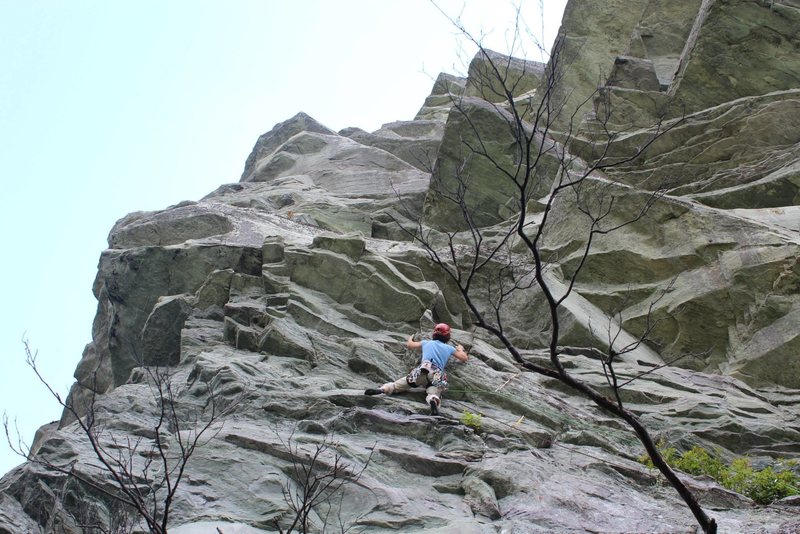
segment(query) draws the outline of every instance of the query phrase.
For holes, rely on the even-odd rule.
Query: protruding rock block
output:
[[[297,326],[293,321],[286,319],[275,319],[261,335],[258,341],[258,350],[278,356],[296,358],[313,361],[315,353],[314,347],[308,333],[303,329]]]
[[[230,302],[226,304],[224,309],[225,317],[230,318],[240,324],[257,327],[262,329],[269,323],[269,316],[265,314],[265,306],[262,302],[246,301],[240,301],[238,302]]]
[[[436,228],[447,230],[465,229],[467,225],[457,200],[462,194],[473,221],[477,226],[490,226],[510,217],[514,212],[517,187],[506,173],[514,173],[520,161],[515,151],[517,141],[530,131],[514,134],[513,118],[497,106],[477,98],[464,98],[458,109],[451,110],[424,207],[425,223]],[[538,198],[546,194],[558,169],[558,160],[546,153],[532,173],[530,197]],[[469,147],[481,147],[475,152]]]
[[[440,73],[434,84],[431,95],[427,97],[423,105],[415,117],[415,120],[428,120],[445,121],[452,105],[464,94],[467,79],[445,73]]]
[[[247,159],[241,181],[246,182],[257,180],[257,166],[264,158],[269,156],[292,137],[302,132],[312,132],[335,135],[333,131],[322,125],[305,113],[301,112],[290,119],[275,125],[271,131],[264,134],[259,138]]]
[[[591,2],[571,1],[567,3],[559,32],[558,75],[561,81],[552,91],[553,102],[557,102],[561,112],[551,117],[554,129],[567,131],[576,116],[578,122],[584,114],[591,111],[591,96],[604,82],[613,67],[614,57],[629,54],[631,35],[635,32],[644,8],[650,4],[652,0],[608,0],[601,2]],[[539,91],[542,95],[546,89],[542,87]]]
[[[202,286],[198,290],[195,295],[195,307],[199,310],[206,310],[211,307],[222,308],[230,299],[230,289],[231,283],[234,273],[234,269],[222,269],[213,271],[209,274]]]
[[[284,259],[284,243],[282,237],[278,236],[270,236],[265,239],[262,248],[262,257],[263,263],[281,263]]]
[[[158,212],[136,212],[128,215],[116,223],[109,235],[109,247],[118,249],[145,246],[165,246],[179,244],[189,240],[198,239],[227,234],[233,230],[233,224],[225,214],[195,203],[183,205]]]
[[[608,86],[618,87],[643,91],[660,91],[660,84],[652,61],[644,59],[627,56],[617,56],[614,61],[614,65],[606,84]]]
[[[668,87],[672,82],[679,64],[680,57],[685,48],[687,41],[700,12],[702,0],[651,0],[645,7],[631,44],[631,53],[636,47],[634,41],[638,39],[641,52],[638,56],[649,60],[653,62],[659,81],[663,87]]]
[[[475,515],[481,515],[493,520],[501,518],[501,513],[494,490],[491,486],[481,479],[474,476],[466,476],[462,482],[462,487],[465,494],[465,500]]]
[[[543,63],[512,57],[489,50],[476,54],[469,66],[464,96],[477,97],[492,103],[506,103],[509,97],[506,91],[512,90],[511,97],[515,98],[527,94],[532,95],[542,82],[545,67]],[[504,80],[502,85],[499,80]]]
[[[705,2],[701,23],[689,37],[680,61],[681,65],[669,93],[685,104],[687,112],[694,112],[745,97],[800,88],[800,59],[797,53],[800,43],[800,11],[795,3],[749,0],[728,0]]]
[[[379,256],[371,256],[357,262],[342,254],[335,253],[322,249],[286,250],[286,258],[291,270],[290,278],[295,284],[324,293],[337,302],[352,306],[358,311],[378,317],[389,322],[414,322],[433,301],[436,293],[431,284],[419,283],[412,283],[385,259]]]
[[[329,234],[315,236],[312,243],[312,248],[326,250],[344,255],[354,261],[358,262],[365,250],[366,245],[363,237],[355,235],[350,235],[342,236]]]
[[[261,346],[260,339],[263,333],[263,329],[249,326],[240,323],[231,317],[226,316],[224,320],[224,327],[223,331],[224,339],[232,346],[238,349],[254,352],[259,352]]]
[[[409,164],[424,172],[429,172],[435,159],[441,140],[446,115],[446,111],[434,120],[423,120],[405,121],[385,124],[378,130],[372,133],[356,128],[343,129],[339,133],[364,145],[376,147],[391,153]]]
[[[191,295],[174,295],[176,296],[160,297],[144,324],[141,337],[141,364],[158,366],[175,365],[180,361],[181,330],[193,307],[195,300]]]

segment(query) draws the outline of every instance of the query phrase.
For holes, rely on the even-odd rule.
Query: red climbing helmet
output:
[[[449,340],[451,333],[451,329],[449,325],[445,323],[436,324],[433,330],[433,336],[435,339],[437,335],[441,337],[445,338],[445,342]]]

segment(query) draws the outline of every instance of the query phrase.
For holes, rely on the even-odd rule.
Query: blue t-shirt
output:
[[[441,342],[437,340],[422,340],[422,362],[429,361],[443,371],[450,357],[456,350],[456,348],[450,345]]]

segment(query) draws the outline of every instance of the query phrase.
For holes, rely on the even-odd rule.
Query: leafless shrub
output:
[[[337,532],[341,534],[349,532],[354,525],[343,517],[343,499],[348,485],[357,484],[372,459],[372,451],[360,468],[346,461],[338,450],[339,445],[331,435],[325,436],[320,443],[302,444],[296,441],[293,430],[287,440],[281,440],[289,456],[290,462],[288,479],[283,487],[283,497],[291,513],[288,527],[282,528],[277,519],[275,525],[281,534],[320,532]],[[315,515],[320,519],[316,524],[311,518]]]
[[[139,366],[140,380],[146,384],[156,408],[152,426],[139,435],[119,434],[106,424],[102,396],[90,387],[89,399],[74,403],[71,397],[64,399],[44,378],[37,364],[37,353],[32,351],[27,340],[23,340],[26,362],[39,380],[74,421],[74,430],[87,441],[93,458],[98,462],[102,478],[91,474],[91,468],[78,459],[65,463],[50,460],[45,454],[32,454],[4,413],[3,423],[7,440],[12,450],[30,461],[67,477],[67,484],[77,483],[105,501],[113,512],[111,519],[102,522],[100,512],[87,515],[85,502],[70,506],[63,493],[53,495],[53,516],[62,525],[70,523],[88,532],[118,533],[129,532],[138,521],[152,534],[166,534],[176,493],[186,474],[187,466],[198,449],[216,436],[224,419],[236,410],[240,399],[224,400],[215,390],[211,381],[205,384],[204,404],[198,407],[181,399],[184,388],[177,383],[170,367]]]
[[[536,94],[519,95],[520,76],[509,76],[512,58],[497,55],[484,48],[480,38],[472,35],[458,19],[449,18],[458,31],[478,48],[478,56],[484,64],[472,80],[499,119],[504,121],[508,148],[505,153],[496,150],[497,139],[488,138],[471,116],[470,103],[460,96],[452,98],[451,119],[455,114],[465,126],[461,138],[462,160],[445,171],[440,167],[434,169],[431,190],[459,222],[442,225],[435,231],[418,218],[416,228],[399,226],[423,247],[430,259],[455,284],[470,311],[475,325],[496,336],[521,368],[555,379],[626,422],[634,431],[654,463],[687,504],[702,529],[708,533],[716,532],[716,520],[709,518],[690,491],[665,462],[647,430],[636,415],[625,407],[619,390],[648,372],[623,382],[618,378],[614,366],[621,356],[643,345],[655,325],[651,315],[654,304],[672,287],[670,282],[652,301],[643,332],[632,341],[622,338],[621,316],[606,328],[606,343],[588,347],[562,347],[562,311],[590,257],[595,241],[641,220],[668,189],[669,184],[644,178],[637,186],[637,204],[620,209],[621,200],[632,188],[608,177],[604,171],[635,162],[646,154],[649,147],[682,119],[666,120],[661,116],[648,128],[638,131],[638,145],[624,153],[616,146],[622,134],[610,126],[611,108],[592,118],[590,134],[581,138],[583,160],[570,153],[569,148],[577,139],[580,108],[599,94],[595,92],[574,110],[566,110],[561,83],[570,61],[565,52],[563,34],[555,43]],[[508,327],[507,306],[513,297],[533,291],[543,296],[548,316],[547,339],[549,366],[525,359]],[[473,194],[476,176],[469,174],[474,168],[497,177],[496,188],[506,193],[514,214],[489,228],[479,221],[481,207]],[[561,260],[550,242],[557,225],[554,214],[568,202],[584,230],[569,252],[573,261],[562,277],[550,273],[553,263]],[[586,354],[600,361],[612,398],[566,370],[561,360],[561,354]],[[511,45],[512,52],[525,35],[518,12]],[[568,125],[556,130],[557,123]]]

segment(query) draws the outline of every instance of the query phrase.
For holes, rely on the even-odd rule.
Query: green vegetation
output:
[[[468,411],[464,410],[460,417],[460,422],[465,425],[478,431],[481,429],[482,419],[481,414]]]
[[[659,449],[665,461],[672,467],[691,475],[708,475],[716,480],[724,487],[749,497],[759,504],[769,504],[784,497],[800,494],[800,477],[790,469],[798,463],[793,460],[776,460],[776,468],[769,466],[761,470],[755,470],[748,458],[742,457],[734,460],[727,466],[720,458],[699,446],[695,446],[691,450],[680,453],[674,448],[665,448],[659,443]],[[643,455],[638,460],[651,468],[655,468],[648,455]]]

